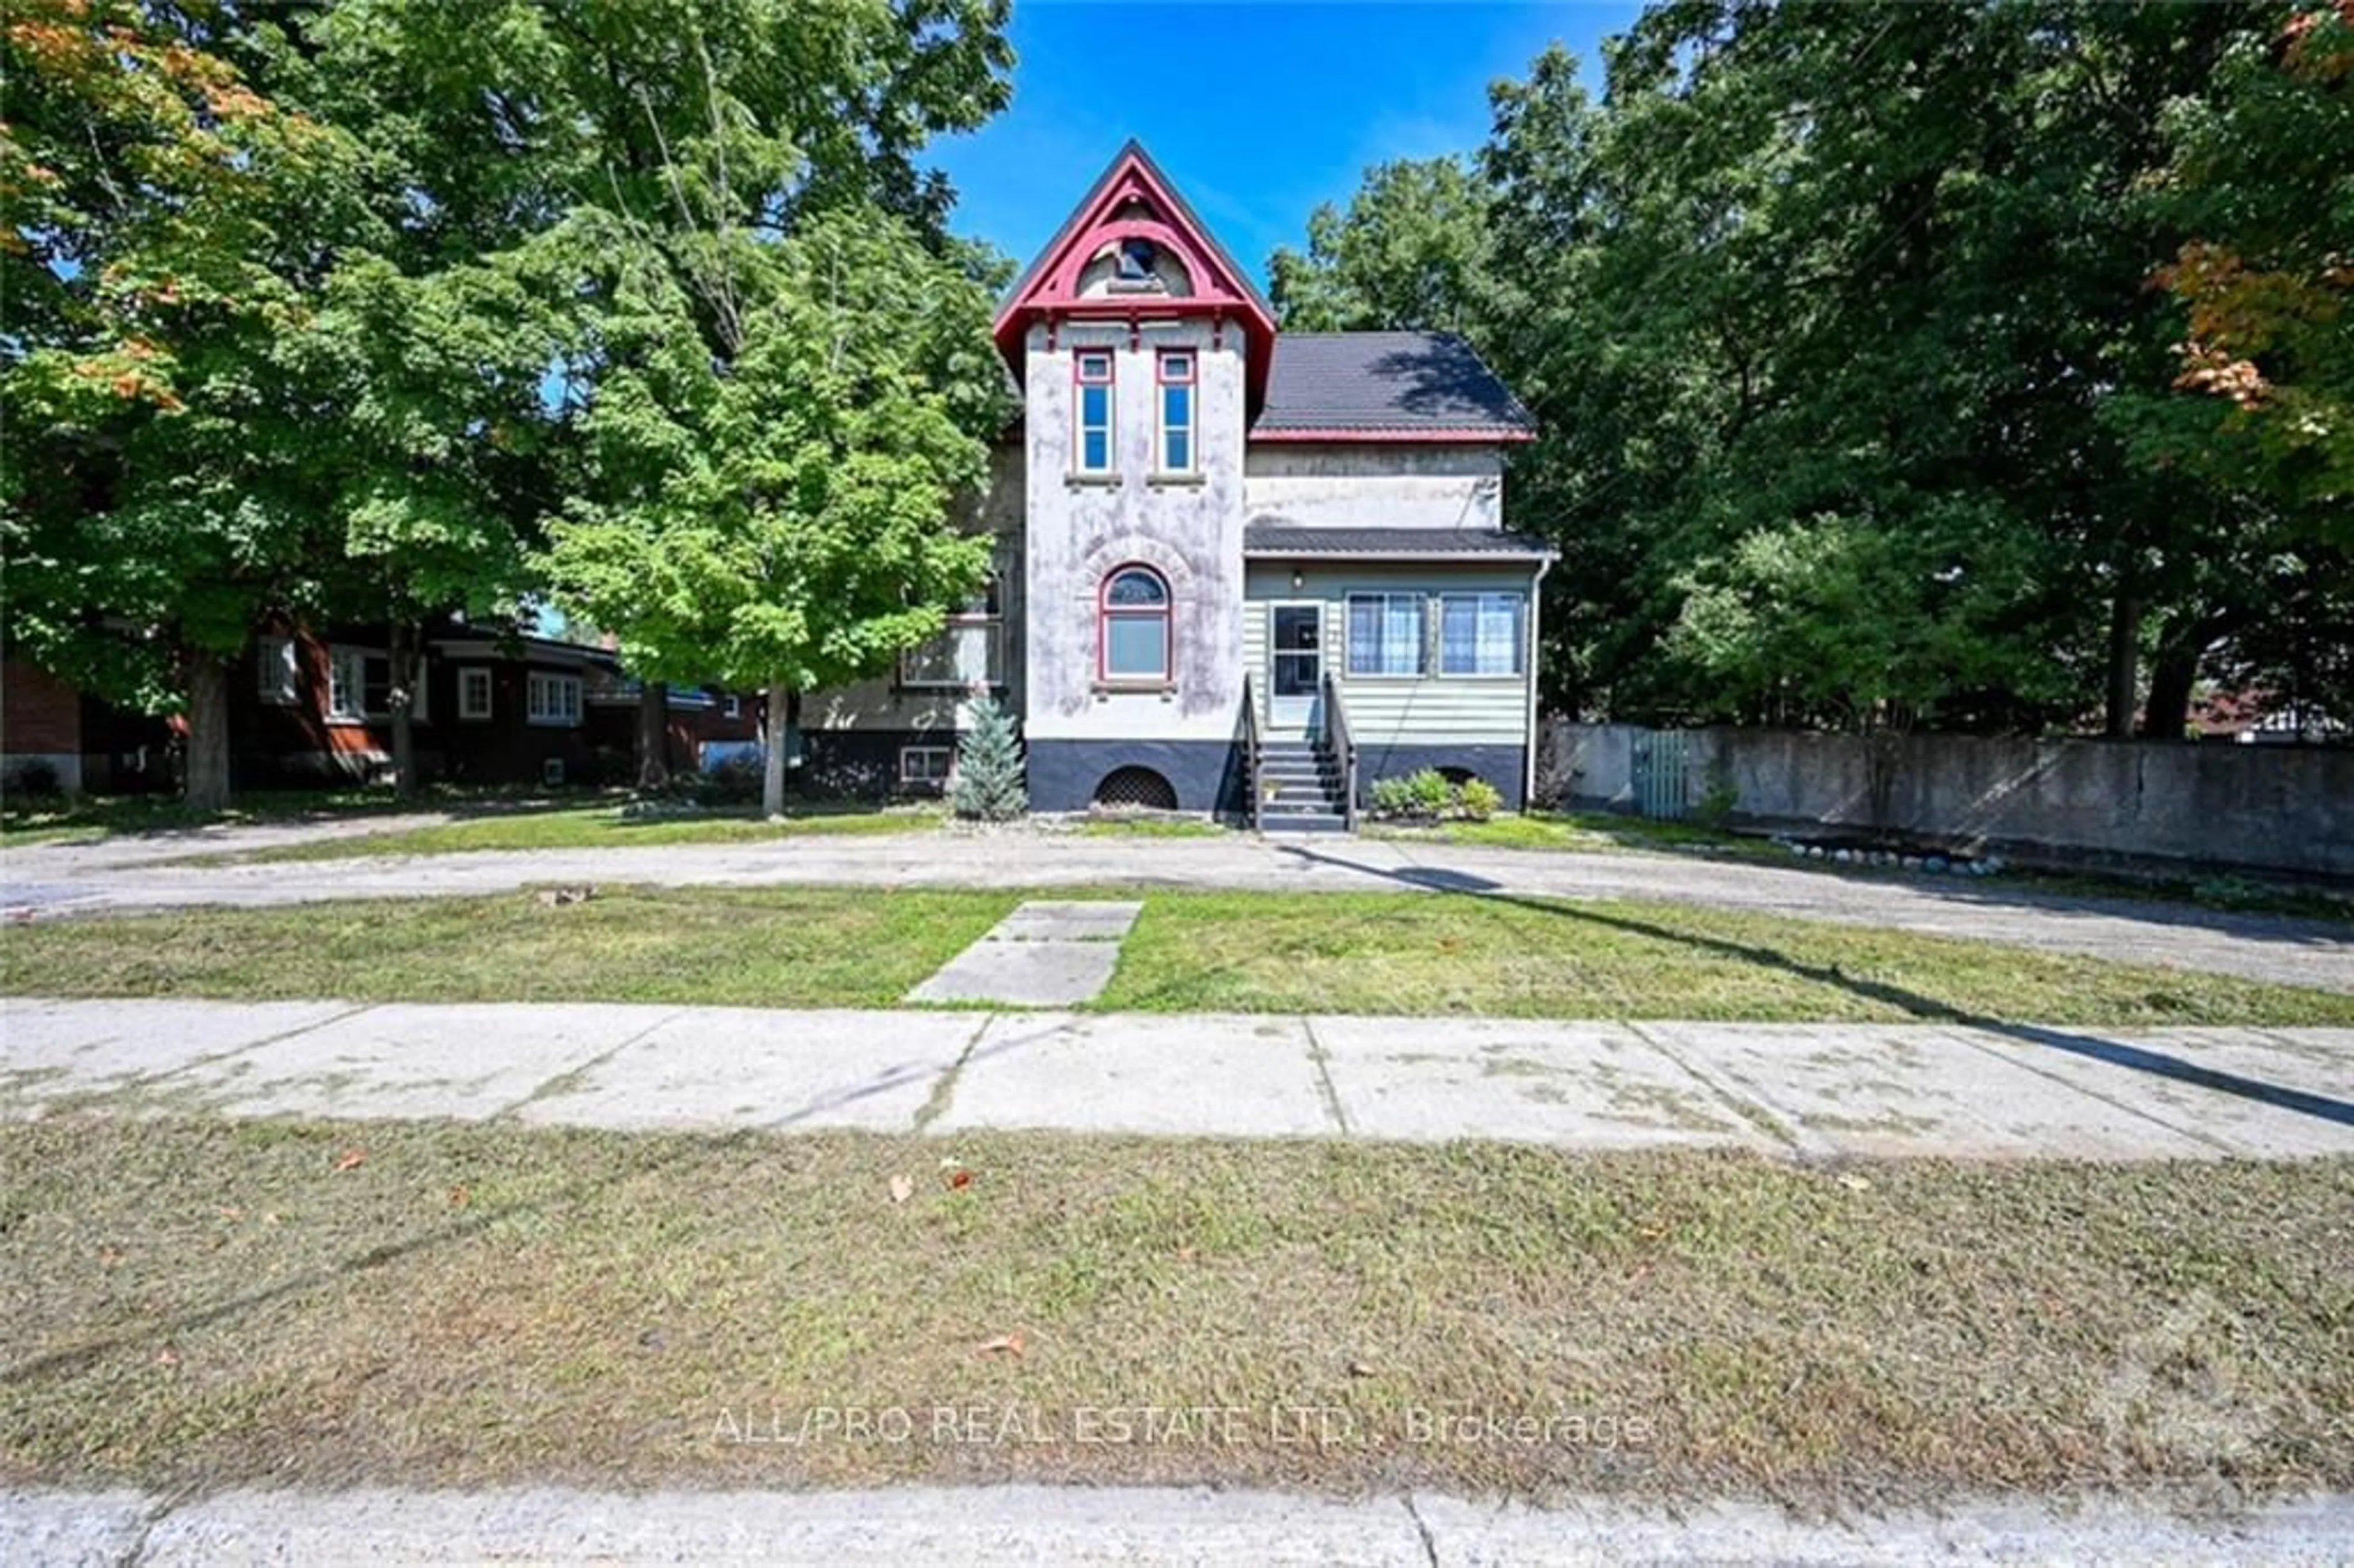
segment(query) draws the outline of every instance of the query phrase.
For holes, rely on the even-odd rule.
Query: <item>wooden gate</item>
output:
[[[1632,742],[1633,786],[1640,814],[1652,819],[1679,820],[1686,815],[1688,792],[1688,735],[1681,730],[1646,731],[1638,733]]]

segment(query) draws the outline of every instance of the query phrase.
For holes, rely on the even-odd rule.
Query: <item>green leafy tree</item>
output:
[[[324,550],[340,439],[297,345],[311,329],[338,249],[374,237],[360,189],[361,154],[348,135],[254,89],[225,42],[234,14],[92,0],[22,0],[0,32],[11,107],[0,137],[0,283],[9,302],[9,329],[0,339],[0,399],[5,399],[5,607],[12,649],[119,703],[186,714],[185,789],[191,807],[217,810],[228,798],[227,659],[242,648],[260,617],[311,599]]]
[[[2195,404],[2154,446],[2160,461],[2185,464],[2290,509],[2316,533],[2354,545],[2354,5],[2345,0],[2303,0],[2298,5],[2260,8],[2265,25],[2239,31],[2221,61],[2214,91],[2179,103],[2168,125],[2175,154],[2160,185],[2164,205],[2191,233],[2157,278],[2189,313],[2177,385]]]
[[[689,292],[643,243],[616,234],[610,250],[621,262],[604,323],[614,355],[578,424],[592,473],[556,524],[546,565],[561,604],[619,636],[628,662],[651,678],[709,680],[768,692],[771,727],[764,809],[783,810],[784,731],[802,693],[869,676],[944,626],[946,608],[975,588],[988,570],[991,540],[957,524],[958,509],[986,479],[986,432],[999,420],[1002,377],[988,338],[989,300],[978,281],[928,252],[902,223],[872,210],[829,216],[780,243],[748,243],[726,263],[727,369],[716,375],[696,324],[707,299]]]
[[[1418,329],[1468,332],[1474,324],[1490,268],[1486,193],[1461,159],[1387,162],[1372,169],[1344,211],[1324,203],[1309,217],[1307,251],[1278,247],[1269,261],[1271,299],[1284,329],[1297,331]]]
[[[950,805],[960,817],[981,821],[1006,821],[1021,816],[1027,809],[1023,757],[1014,719],[991,697],[982,696],[970,706],[971,725],[960,741],[955,777],[949,791]]]

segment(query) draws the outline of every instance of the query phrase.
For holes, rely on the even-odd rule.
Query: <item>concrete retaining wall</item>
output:
[[[1691,732],[1687,798],[1694,805],[1719,782],[1735,790],[1734,821],[1755,825],[1882,828],[1913,836],[2080,862],[2160,862],[2354,877],[2354,749],[1946,736],[1906,736],[1885,742],[1890,758],[1885,820],[1872,821],[1871,743],[1860,736],[1712,727]],[[1540,789],[1583,809],[1633,809],[1636,726],[1554,722],[1544,726]]]

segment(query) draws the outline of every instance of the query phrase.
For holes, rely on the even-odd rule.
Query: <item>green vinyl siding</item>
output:
[[[1301,568],[1301,585],[1295,588],[1289,564],[1253,565],[1246,569],[1243,654],[1262,717],[1266,713],[1267,602],[1320,599],[1324,605],[1322,644],[1328,669],[1338,676],[1351,728],[1361,747],[1396,745],[1526,745],[1531,671],[1518,677],[1443,677],[1436,673],[1435,648],[1430,672],[1420,677],[1348,675],[1346,597],[1352,592],[1446,592],[1499,590],[1533,594],[1532,571],[1518,568],[1331,565]]]

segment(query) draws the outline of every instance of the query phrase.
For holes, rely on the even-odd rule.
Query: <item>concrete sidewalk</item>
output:
[[[1211,1136],[1516,1140],[1581,1150],[1717,1145],[1806,1157],[2292,1158],[2354,1153],[2354,1030],[1968,1028],[923,1011],[802,1012],[630,1005],[37,1001],[0,1000],[0,1117],[24,1118],[70,1107],[236,1116],[487,1120],[634,1129],[856,1128],[947,1135],[978,1128]]]
[[[1202,840],[1104,839],[1027,832],[787,839],[773,842],[473,853],[270,863],[141,863],[141,857],[243,847],[230,833],[319,836],[318,828],[222,830],[205,846],[34,844],[0,853],[0,906],[37,918],[202,906],[276,906],[332,899],[493,894],[535,884],[636,883],[668,886],[812,885],[1024,888],[1217,888],[1269,892],[1439,892],[1658,899],[2008,944],[2354,991],[2354,926],[2214,912],[2185,906],[2054,895],[1991,879],[1849,875],[1730,859],[1474,848],[1422,842],[1316,836],[1299,841],[1241,834]]]
[[[854,1491],[593,1493],[553,1489],[468,1493],[369,1489],[334,1494],[242,1491],[184,1500],[131,1493],[0,1493],[0,1562],[116,1568],[260,1563],[336,1564],[514,1562],[825,1563],[839,1568],[937,1563],[976,1568],[1014,1564],[1266,1565],[1269,1568],[1468,1568],[1473,1564],[1777,1564],[1787,1568],[1930,1562],[1988,1564],[2227,1563],[2272,1568],[2340,1563],[2354,1532],[2354,1499],[2325,1498],[2273,1504],[2228,1517],[2179,1517],[2154,1504],[2105,1499],[2067,1506],[2036,1499],[1970,1500],[1940,1510],[1808,1520],[1760,1504],[1700,1502],[1671,1507],[1590,1499],[1542,1509],[1419,1493],[1338,1499],[1252,1490],[1010,1487]]]

